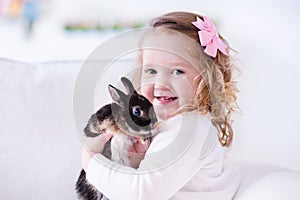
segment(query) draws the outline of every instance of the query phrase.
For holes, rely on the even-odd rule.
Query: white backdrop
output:
[[[131,0],[126,2],[99,1],[93,0],[85,1],[81,0],[75,3],[70,0],[63,1],[53,0],[48,14],[37,22],[37,28],[33,33],[31,40],[25,39],[20,24],[7,23],[0,19],[0,57],[8,58],[25,61],[36,62],[47,60],[61,60],[84,59],[103,41],[113,36],[114,32],[103,35],[93,34],[78,34],[70,35],[63,32],[60,26],[65,19],[71,19],[79,16],[85,18],[101,17],[109,23],[125,18],[132,19],[143,16],[147,19],[169,11],[191,11],[210,16],[218,23],[220,32],[228,39],[232,47],[238,51],[236,58],[242,73],[238,78],[240,90],[238,102],[241,108],[241,115],[237,115],[234,123],[236,135],[232,151],[239,151],[249,159],[278,164],[300,170],[300,148],[298,144],[300,140],[298,125],[300,121],[298,115],[300,108],[298,104],[300,100],[299,89],[300,82],[298,76],[300,71],[297,57],[300,32],[298,18],[299,2],[294,0],[280,1],[265,0],[261,1],[242,1],[234,0],[222,1],[214,0],[210,1],[198,0],[179,1],[175,2],[170,0],[162,1],[156,0],[149,3]],[[97,14],[93,15],[92,12],[82,12],[91,9]],[[116,13],[112,17],[111,13]]]

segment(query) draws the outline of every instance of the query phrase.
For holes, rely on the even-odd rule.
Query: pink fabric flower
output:
[[[204,16],[203,17],[204,21],[202,21],[197,15],[197,21],[191,23],[199,29],[198,33],[200,41],[201,46],[206,46],[204,52],[210,56],[215,58],[217,54],[217,50],[219,49],[223,54],[228,55],[226,51],[227,46],[219,37],[219,35],[215,25],[214,24],[208,17]]]

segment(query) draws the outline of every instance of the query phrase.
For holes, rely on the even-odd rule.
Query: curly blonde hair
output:
[[[198,65],[201,66],[200,79],[205,81],[200,81],[196,89],[196,93],[194,101],[195,104],[200,113],[205,114],[209,112],[212,118],[212,122],[219,132],[219,142],[224,146],[228,146],[232,143],[233,135],[232,122],[231,118],[232,112],[236,111],[238,107],[236,102],[237,98],[236,94],[238,90],[236,86],[236,82],[232,80],[233,69],[237,69],[234,65],[231,57],[218,51],[217,56],[213,58],[203,53],[197,56],[199,62]],[[156,28],[157,27],[177,31],[188,36],[198,43],[202,53],[204,49],[201,47],[198,34],[199,29],[191,23],[195,21],[197,16],[203,19],[203,17],[194,13],[184,12],[172,12],[156,18],[150,22],[150,27]],[[219,36],[221,40],[228,44],[228,43],[220,34]],[[227,51],[231,50],[227,47]]]

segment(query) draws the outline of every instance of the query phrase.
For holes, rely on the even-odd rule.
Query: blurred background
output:
[[[206,1],[202,0],[187,0],[183,1],[165,0],[140,1],[134,0],[120,1],[112,0],[0,0],[0,57],[27,62],[40,62],[58,60],[83,60],[98,46],[104,41],[125,30],[138,27],[142,27],[153,17],[172,11],[189,11],[209,16],[216,22],[220,33],[228,40],[232,48],[238,52],[235,56],[237,65],[242,72],[237,78],[240,90],[238,102],[241,108],[240,115],[236,115],[234,125],[236,135],[233,150],[237,150],[248,156],[248,159],[265,161],[268,154],[268,162],[282,159],[282,165],[300,169],[300,138],[299,123],[300,99],[299,88],[300,82],[298,77],[300,71],[297,56],[299,50],[300,38],[299,17],[300,3],[295,0],[257,0],[247,1],[229,0],[225,1],[215,0]],[[281,154],[282,151],[289,152],[290,157]]]

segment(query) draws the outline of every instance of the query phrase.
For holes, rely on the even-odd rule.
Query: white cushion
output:
[[[300,173],[294,171],[286,170],[281,170],[283,171],[278,171],[265,176],[259,179],[251,185],[243,192],[239,199],[240,200],[265,200],[269,199],[276,200],[281,200],[285,199],[292,200],[300,200],[300,192],[299,188],[300,184]]]
[[[1,98],[0,111],[1,115],[0,120],[0,169],[1,173],[0,190],[0,199],[77,199],[74,190],[74,185],[80,169],[80,159],[81,145],[75,132],[72,113],[72,102],[73,88],[77,74],[82,62],[54,62],[39,64],[28,64],[6,60],[1,60],[0,65],[0,100]]]

